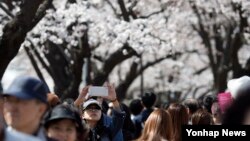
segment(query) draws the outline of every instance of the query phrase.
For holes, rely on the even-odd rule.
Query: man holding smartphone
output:
[[[102,105],[101,101],[96,100],[90,97],[91,98],[85,98],[89,95],[87,95],[91,86],[87,86],[83,88],[79,96],[74,103],[78,108],[81,104],[82,106],[82,117],[90,128],[91,129],[88,138],[89,141],[94,141],[98,140],[103,141],[101,140],[114,141],[123,141],[123,137],[122,132],[123,122],[125,118],[125,114],[120,107],[119,100],[118,102],[117,97],[114,86],[109,84],[107,85],[108,95],[106,96],[98,96],[100,97],[108,100],[113,103],[114,107],[114,113],[112,117],[110,117],[103,113],[101,109],[102,109],[101,105]]]

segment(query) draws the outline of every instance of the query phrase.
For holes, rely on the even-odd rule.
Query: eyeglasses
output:
[[[96,111],[101,110],[101,108],[97,106],[89,106],[91,107],[86,107],[85,111],[86,110],[91,111]]]

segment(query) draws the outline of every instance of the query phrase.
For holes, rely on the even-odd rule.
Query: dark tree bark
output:
[[[5,71],[8,65],[13,58],[17,55],[18,51],[26,36],[27,32],[28,32],[41,20],[44,15],[46,10],[51,4],[52,0],[43,0],[45,1],[39,0],[31,0],[33,1],[28,0],[24,0],[22,6],[21,4],[21,9],[19,13],[15,16],[13,20],[12,20],[4,27],[3,32],[2,38],[0,40],[0,54],[1,58],[0,69],[0,78],[2,78]]]
[[[83,37],[79,39],[79,47],[70,50],[70,56],[66,56],[64,52],[65,48],[66,49],[65,45],[63,45],[59,46],[49,41],[48,41],[47,45],[47,49],[49,50],[47,54],[45,53],[46,58],[49,62],[50,66],[45,67],[50,74],[54,81],[55,86],[54,88],[54,92],[63,100],[67,98],[71,98],[76,99],[79,93],[79,88],[80,84],[82,81],[82,70],[84,63],[84,58],[86,58],[90,57],[90,48],[88,42],[88,38],[87,31],[85,31],[85,33]]]
[[[122,14],[123,19],[128,22],[130,21],[129,18],[129,14],[126,8],[123,0],[118,0],[118,3],[120,7]]]
[[[3,0],[3,2],[7,5],[10,10],[12,10],[14,7],[12,3],[13,0]]]
[[[152,66],[157,64],[166,59],[175,58],[179,58],[181,54],[182,53],[176,52],[178,53],[168,55],[157,59],[153,61],[149,62],[148,62],[142,66],[141,66],[139,62],[133,62],[131,66],[130,70],[127,74],[124,80],[125,81],[120,82],[118,86],[116,87],[116,91],[118,95],[118,99],[121,100],[125,99],[127,91],[130,86],[137,77],[141,75],[141,72],[145,71],[148,68]]]
[[[25,46],[24,47],[25,51],[29,58],[31,62],[31,63],[35,70],[39,78],[44,82],[45,82],[46,85],[46,82],[40,70],[36,61],[32,52],[29,47]]]
[[[53,79],[55,85],[54,88],[55,93],[60,97],[62,97],[63,94],[62,89],[64,89],[68,87],[69,86],[73,76],[70,74],[72,74],[72,70],[68,69],[70,68],[69,63],[70,65],[70,62],[65,55],[63,51],[65,45],[61,45],[61,46],[55,44],[50,41],[47,41],[47,43],[45,45],[48,51],[47,53],[44,53],[46,58],[50,65],[49,66],[50,69],[52,73],[51,76]]]
[[[210,66],[213,74],[215,94],[226,90],[228,78],[228,74],[231,70],[233,73],[233,77],[239,77],[250,73],[247,73],[248,69],[241,66],[239,62],[238,52],[240,48],[244,45],[244,37],[243,39],[244,29],[249,26],[246,21],[248,19],[245,17],[243,17],[243,13],[241,5],[237,5],[233,3],[231,3],[234,8],[236,13],[239,14],[240,19],[239,24],[234,21],[229,21],[225,23],[215,23],[208,28],[206,28],[204,23],[208,20],[215,20],[213,16],[207,16],[206,14],[212,15],[217,13],[206,13],[203,9],[203,13],[200,13],[196,5],[191,0],[190,2],[192,8],[198,19],[198,25],[193,25],[194,30],[196,30],[202,39],[204,44],[207,49],[207,54],[210,62]],[[225,36],[218,32],[219,27],[223,27],[227,35]],[[204,16],[205,17],[210,17],[205,20]],[[212,31],[214,36],[210,35]],[[213,46],[212,42],[216,43]]]
[[[80,45],[78,50],[77,48],[74,52],[74,63],[71,67],[73,75],[73,79],[70,86],[68,88],[67,86],[66,92],[68,92],[63,94],[62,99],[69,98],[77,99],[76,98],[78,97],[79,91],[78,92],[80,84],[82,81],[82,70],[84,63],[84,58],[89,58],[91,54],[90,45],[89,47],[88,41],[88,37],[87,30],[86,30],[84,35],[80,40],[79,38]]]
[[[109,57],[108,59],[104,61],[102,69],[98,71],[96,75],[94,77],[93,81],[93,85],[103,85],[103,83],[107,80],[108,76],[116,65],[117,65],[123,61],[137,54],[128,44],[125,44],[122,48],[118,50],[110,56]],[[128,53],[126,54],[123,53],[123,50],[127,50]]]

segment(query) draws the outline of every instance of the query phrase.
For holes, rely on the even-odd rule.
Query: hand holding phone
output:
[[[107,87],[97,86],[90,86],[88,90],[89,96],[108,96],[108,88]]]

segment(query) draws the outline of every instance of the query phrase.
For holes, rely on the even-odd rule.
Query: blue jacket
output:
[[[133,118],[133,122],[135,125],[136,130],[135,133],[135,138],[138,138],[140,135],[144,127],[144,123],[147,119],[153,110],[154,109],[144,109],[139,115],[135,116],[134,120]]]
[[[125,112],[120,112],[114,111],[112,115],[112,117],[106,116],[108,115],[103,114],[100,121],[98,123],[95,129],[91,130],[89,136],[88,141],[123,141],[123,137],[122,130],[124,120],[126,115]]]

